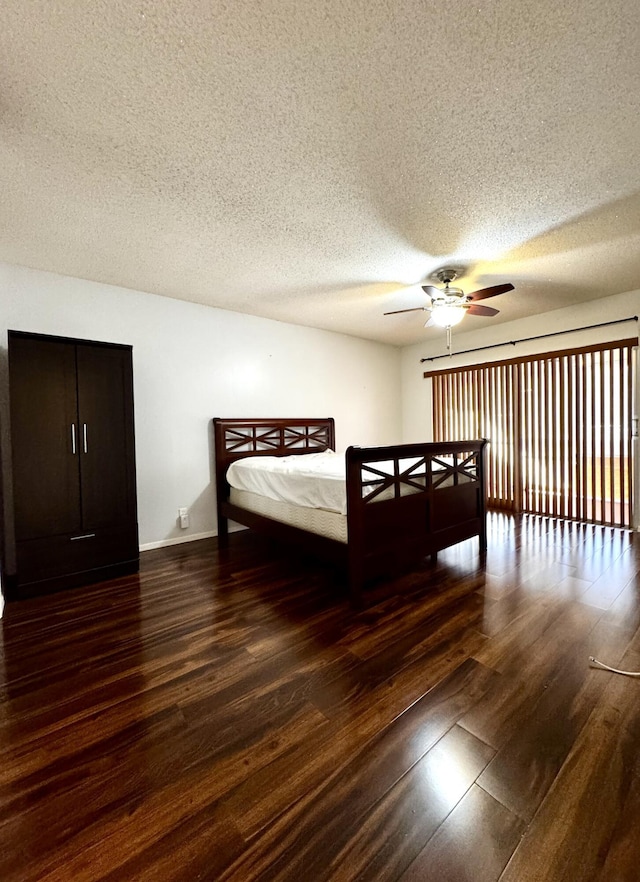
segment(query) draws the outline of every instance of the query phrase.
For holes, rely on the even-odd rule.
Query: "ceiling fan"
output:
[[[494,316],[500,313],[497,309],[479,304],[478,301],[513,290],[514,286],[509,283],[483,288],[466,295],[460,288],[449,287],[459,274],[453,269],[443,269],[437,273],[437,277],[445,286],[444,290],[428,285],[422,286],[422,290],[427,294],[430,302],[425,306],[393,311],[383,314],[388,315],[416,311],[426,311],[431,314],[424,327],[436,326],[449,329],[460,322],[466,314],[484,316]]]

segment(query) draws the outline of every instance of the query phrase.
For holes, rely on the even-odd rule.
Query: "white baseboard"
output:
[[[212,538],[218,536],[217,531],[208,531],[196,534],[190,534],[183,536],[143,544],[139,546],[139,552],[158,549],[200,540],[208,538]],[[246,528],[242,526],[234,527],[230,527],[230,532]]]
[[[196,541],[207,538],[211,538],[217,536],[217,531],[207,531],[200,533],[187,535],[149,543],[142,544],[138,547],[141,552]]]

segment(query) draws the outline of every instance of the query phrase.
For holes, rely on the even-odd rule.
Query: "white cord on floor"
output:
[[[640,677],[640,672],[636,672],[626,671],[620,670],[607,665],[601,662],[592,656],[589,657],[589,662],[591,666],[597,668],[620,674],[632,677]]]

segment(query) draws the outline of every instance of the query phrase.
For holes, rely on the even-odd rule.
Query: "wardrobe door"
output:
[[[14,496],[14,510],[16,537],[18,541],[31,540],[78,531],[81,527],[78,421],[77,415],[75,346],[64,342],[40,340],[9,334],[10,401]]]
[[[82,498],[82,529],[88,531],[109,527],[136,527],[133,413],[132,378],[132,349],[77,344],[79,434]]]

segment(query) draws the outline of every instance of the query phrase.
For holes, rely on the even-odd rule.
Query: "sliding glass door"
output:
[[[633,462],[632,431],[636,339],[592,347],[428,374],[432,378],[434,440],[447,440],[485,437],[490,440],[487,468],[488,502],[492,507],[616,526],[631,526],[633,507],[632,484]]]

